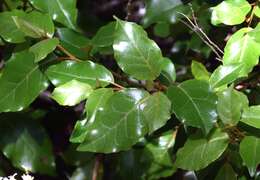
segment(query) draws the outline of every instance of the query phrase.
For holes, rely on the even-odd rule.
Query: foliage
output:
[[[189,175],[194,179],[259,179],[260,149],[260,88],[259,84],[260,28],[260,0],[251,1],[243,0],[206,1],[194,0],[189,2],[178,0],[113,1],[123,5],[119,10],[125,15],[116,12],[105,19],[90,8],[96,2],[79,0],[2,0],[1,4],[0,21],[0,56],[0,175],[6,175],[11,172],[33,173],[36,178],[55,179],[115,179],[158,179],[168,177],[179,179]],[[134,6],[138,7],[140,11],[136,12]]]

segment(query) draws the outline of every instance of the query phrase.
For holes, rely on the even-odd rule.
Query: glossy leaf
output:
[[[115,24],[115,22],[111,22],[106,25],[101,27],[93,38],[92,40],[92,44],[97,47],[108,47],[113,45],[114,39],[115,33],[114,35],[115,29],[116,22]]]
[[[236,175],[237,176],[233,169],[231,165],[227,163],[225,163],[218,172],[217,176],[216,176],[215,180],[237,180],[237,179]]]
[[[191,69],[192,73],[192,75],[193,75],[195,79],[199,80],[203,80],[208,81],[210,77],[210,73],[207,70],[203,64],[196,61],[192,61]]]
[[[54,175],[55,169],[55,163],[54,156],[52,153],[52,148],[51,143],[46,133],[43,128],[39,126],[35,120],[29,117],[22,114],[14,113],[10,113],[6,114],[0,114],[1,124],[0,128],[1,132],[0,147],[4,155],[9,159],[13,166],[27,172],[39,173],[51,175]]]
[[[24,16],[20,17],[21,16],[12,16],[13,19],[18,29],[23,32],[26,36],[29,36],[35,38],[49,37],[50,39],[53,35],[54,33],[54,25],[49,15],[36,12],[32,11],[34,12],[29,13]]]
[[[14,16],[17,17],[21,17],[25,16],[25,13],[22,11],[15,10],[8,12],[8,11],[0,13],[0,36],[6,41],[12,43],[21,43],[25,41],[25,34],[18,29],[13,18]]]
[[[243,110],[242,117],[241,121],[244,123],[248,124],[250,126],[260,129],[260,105],[256,106],[252,106],[248,108],[246,108]]]
[[[171,60],[167,58],[163,58],[162,65],[162,70],[161,74],[171,83],[175,82],[176,78],[176,74],[175,67]]]
[[[254,10],[255,17],[256,15],[259,19],[260,17],[260,7],[258,6],[256,6]]]
[[[107,101],[113,94],[113,90],[109,88],[99,88],[101,89],[94,90],[90,95],[87,102],[86,103],[85,109],[87,116],[87,118],[81,121],[77,121],[72,134],[70,138],[70,141],[74,143],[81,143],[84,141],[87,131],[87,127],[88,123],[93,123],[95,120],[97,114],[100,110],[104,109],[104,107]]]
[[[258,64],[260,53],[260,43],[257,43],[254,38],[250,36],[250,35],[246,33],[251,31],[251,29],[249,28],[243,28],[238,31],[229,39],[224,51],[223,63],[224,65],[228,65],[238,63],[242,63],[243,65],[242,69],[240,73],[241,76],[247,76],[248,73],[252,71],[253,67]]]
[[[160,49],[154,41],[150,40],[147,36],[146,32],[142,28],[142,27],[134,23],[123,21],[117,19],[115,31],[115,37],[113,46],[115,58],[118,64],[123,71],[128,74],[140,80],[153,80],[158,77],[161,71],[162,67],[162,55]]]
[[[149,130],[149,133],[151,133],[165,125],[166,123],[170,118],[171,112],[170,114],[171,107],[171,103],[167,97],[163,93],[159,92],[158,92],[156,93],[155,93],[144,101],[141,105],[141,106],[143,109],[144,115],[146,119]]]
[[[186,8],[181,0],[166,0],[160,1],[150,0],[146,0],[146,12],[143,21],[145,27],[146,27],[154,23],[161,22],[175,23],[180,15],[178,13],[183,11]]]
[[[218,94],[218,102],[217,106],[218,114],[220,118],[224,124],[235,125],[237,124],[240,119],[242,113],[242,109],[248,107],[248,100],[246,96],[241,92],[237,91],[233,89],[233,86],[230,86],[229,88]]]
[[[217,68],[212,74],[210,77],[209,82],[212,88],[218,88],[225,85],[229,84],[236,80],[240,75],[240,73],[243,67],[243,64],[231,64],[229,65],[222,65]]]
[[[44,13],[48,13],[52,18],[54,20],[68,27],[76,30],[77,29],[76,24],[77,16],[76,1],[74,0],[68,0],[64,1],[58,0],[43,0],[45,1],[39,0],[29,0],[32,5],[36,8],[44,12]]]
[[[60,40],[61,45],[69,52],[75,56],[81,59],[86,59],[89,57],[90,45],[90,40],[81,34],[74,31],[70,29],[66,28],[58,28],[57,30],[57,34]]]
[[[80,82],[75,80],[73,80],[55,88],[52,94],[52,98],[56,101],[61,105],[66,106],[73,106],[79,103],[84,100],[90,95],[93,90],[91,86],[85,83]]]
[[[78,146],[78,150],[81,151],[101,152],[108,153],[115,152],[128,149],[138,141],[142,137],[146,134],[148,129],[144,120],[144,116],[141,112],[140,100],[148,96],[148,94],[144,91],[136,89],[126,89],[126,90],[118,92],[111,96],[108,100],[103,109],[99,110],[94,121],[88,125],[86,132],[86,137],[84,142]]]
[[[33,53],[35,57],[35,62],[38,62],[42,60],[47,57],[48,54],[54,51],[56,47],[59,43],[59,40],[57,38],[53,38],[51,39],[47,39],[39,42],[35,44],[31,47],[30,46],[29,51]]]
[[[39,69],[38,65],[34,63],[34,55],[26,51],[14,54],[8,61],[4,70],[3,74],[0,79],[0,98],[1,96],[0,103],[0,112],[19,111],[23,110],[25,108],[30,105],[33,101],[43,90],[47,88],[48,84],[46,78]]]
[[[168,89],[167,94],[172,103],[172,110],[176,115],[179,119],[181,121],[186,125],[195,127],[200,128],[207,134],[213,126],[216,121],[217,116],[216,109],[217,97],[212,91],[208,83],[204,81],[194,80],[189,80],[182,83],[178,86],[172,86]]]
[[[251,36],[249,37],[251,37],[255,40],[253,41],[257,41],[255,42],[260,43],[260,23],[258,23],[256,27],[252,30],[247,33]]]
[[[226,0],[224,1],[215,7],[213,8],[211,20],[212,24],[217,25],[221,23],[228,25],[233,25],[240,24],[245,21],[247,15],[251,9],[251,5],[245,0]]]
[[[243,161],[248,168],[249,172],[252,178],[256,173],[257,167],[260,163],[260,139],[257,137],[250,136],[246,136],[242,141],[240,144],[240,154],[243,160]]]
[[[177,167],[178,167],[185,170],[199,170],[204,168],[219,158],[228,146],[228,141],[229,137],[226,133],[222,132],[218,129],[216,129],[211,135],[210,133],[210,137],[206,138],[198,134],[195,135],[189,138],[184,145],[184,147],[177,151],[177,158],[175,163]]]
[[[105,86],[114,81],[111,72],[101,65],[93,63],[94,62],[89,61],[79,62],[65,61],[58,64],[51,66],[47,69],[46,73],[48,77],[55,86],[58,86],[70,81],[74,79],[81,82],[86,83],[92,86],[93,87]]]

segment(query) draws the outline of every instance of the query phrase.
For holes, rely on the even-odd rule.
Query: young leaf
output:
[[[243,65],[242,69],[240,73],[240,76],[247,76],[248,73],[252,71],[253,67],[258,64],[260,53],[260,43],[257,43],[254,38],[250,36],[247,32],[249,32],[253,29],[247,28],[242,28],[233,35],[232,36],[228,41],[224,51],[223,63],[224,65],[228,65],[238,63],[242,63]]]
[[[213,126],[216,121],[217,114],[216,111],[217,96],[213,93],[207,82],[198,80],[189,80],[182,83],[178,86],[172,86],[168,89],[167,94],[172,103],[172,110],[176,115],[181,122],[182,120],[185,125],[201,128],[207,134]]]
[[[13,19],[18,29],[23,32],[26,36],[29,36],[35,38],[49,37],[50,38],[53,36],[54,32],[54,25],[49,15],[36,12],[32,11],[34,12],[29,13],[24,16],[21,17],[17,16],[12,16]]]
[[[116,152],[128,149],[138,141],[142,137],[147,133],[147,129],[146,124],[144,120],[144,116],[141,111],[140,101],[144,98],[150,97],[148,93],[144,91],[136,89],[126,89],[112,95],[104,106],[96,115],[95,120],[88,125],[86,131],[85,141],[79,145],[78,150],[83,151],[100,152],[107,153]]]
[[[12,43],[21,43],[25,41],[25,34],[17,28],[17,27],[14,21],[13,17],[21,17],[25,16],[25,12],[16,10],[14,10],[10,12],[4,12],[0,13],[0,36],[6,41]]]
[[[107,86],[109,83],[114,81],[113,76],[110,71],[105,68],[104,66],[97,64],[94,63],[90,61],[76,62],[69,61],[65,61],[58,64],[51,66],[47,69],[46,73],[48,77],[55,86],[58,86],[70,81],[74,79],[81,82],[86,83],[92,86],[92,87]]]
[[[259,19],[260,17],[260,7],[258,6],[256,6],[254,10],[255,17],[256,15]]]
[[[203,80],[208,81],[210,77],[210,73],[207,70],[203,64],[196,61],[192,61],[191,70],[193,75],[195,79],[199,80]]]
[[[66,28],[57,28],[57,34],[60,40],[61,45],[69,52],[77,57],[81,59],[86,59],[89,57],[90,45],[90,40],[81,34],[74,31],[70,29]]]
[[[149,130],[149,133],[151,133],[156,130],[160,128],[166,124],[167,120],[171,119],[170,118],[171,113],[170,112],[171,108],[171,104],[168,98],[163,93],[159,92],[158,92],[156,93],[155,93],[144,101],[140,106],[143,108],[144,115],[146,119]]]
[[[215,179],[216,180],[237,180],[237,176],[233,169],[231,165],[227,163],[225,163],[221,168],[218,173]]]
[[[1,131],[0,147],[4,155],[9,159],[13,166],[27,172],[39,173],[51,175],[55,175],[55,160],[54,156],[52,152],[52,145],[48,136],[44,129],[39,125],[35,119],[32,119],[26,115],[18,113],[5,113],[0,115],[1,123],[0,131]]]
[[[39,0],[29,0],[32,5],[36,8],[42,11],[51,15],[52,19],[72,29],[77,30],[76,24],[77,16],[76,1],[74,0],[68,0],[64,1],[58,0],[43,0],[45,1]]]
[[[246,108],[243,110],[241,122],[248,124],[248,125],[253,127],[258,128],[260,129],[260,105],[256,106],[252,106],[248,108]]]
[[[0,98],[1,96],[0,103],[0,112],[20,111],[29,106],[32,102],[43,90],[47,88],[48,83],[45,77],[39,69],[38,65],[34,63],[34,55],[26,51],[20,52],[12,55],[12,56],[8,61],[4,70],[3,74],[0,79]]]
[[[256,173],[257,167],[260,163],[260,140],[258,137],[250,136],[246,136],[242,141],[240,144],[240,154],[242,158],[244,163],[245,163],[248,168],[251,177],[253,177]]]
[[[251,9],[251,5],[245,0],[226,0],[224,1],[215,7],[211,8],[213,9],[212,14],[211,21],[213,25],[217,25],[221,23],[228,25],[233,25],[240,24],[245,21],[247,15]]]
[[[160,49],[155,42],[149,39],[146,33],[141,26],[131,22],[128,22],[117,19],[115,30],[115,37],[113,46],[115,58],[118,64],[123,71],[128,74],[140,80],[153,80],[158,77],[161,71],[162,67],[162,55]]]
[[[209,82],[212,88],[218,88],[225,85],[232,83],[234,81],[239,77],[240,77],[240,73],[243,67],[243,64],[232,64],[228,65],[222,65],[217,68],[212,74],[210,77]]]
[[[48,54],[55,50],[56,46],[59,44],[59,40],[56,38],[51,38],[53,39],[49,39],[43,40],[35,44],[31,47],[30,46],[29,51],[33,53],[35,56],[35,62],[38,62],[42,60],[47,57]]]
[[[246,96],[241,92],[237,91],[233,89],[233,86],[231,86],[225,90],[218,95],[218,102],[217,106],[218,114],[220,118],[224,124],[235,125],[237,124],[240,119],[242,111],[244,108],[248,107],[248,100]]]
[[[56,101],[61,105],[66,106],[73,106],[79,103],[84,100],[90,95],[93,90],[91,86],[85,83],[80,82],[75,80],[73,80],[55,88],[52,94],[52,98]]]
[[[184,147],[177,151],[176,167],[186,170],[199,170],[204,168],[219,158],[228,146],[228,140],[229,138],[227,134],[223,132],[222,133],[220,129],[216,129],[211,135],[210,133],[210,137],[206,138],[198,134],[195,135],[189,138],[184,145]]]

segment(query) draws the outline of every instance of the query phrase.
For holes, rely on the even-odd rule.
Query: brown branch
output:
[[[128,0],[128,1],[126,9],[127,13],[126,11],[127,14],[125,18],[126,21],[128,21],[131,15],[132,5],[133,0]]]
[[[60,45],[58,45],[57,48],[58,49],[68,56],[68,59],[76,61],[81,61],[69,52],[63,47]]]
[[[95,162],[92,174],[92,180],[97,180],[98,178],[99,173],[102,162],[102,157],[103,159],[102,154],[97,154],[95,160]]]

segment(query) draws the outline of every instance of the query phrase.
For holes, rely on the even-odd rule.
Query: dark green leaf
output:
[[[10,113],[8,114],[3,114],[0,116],[1,122],[1,126],[0,128],[1,132],[0,147],[4,155],[12,162],[13,166],[27,172],[40,173],[54,175],[55,167],[54,155],[53,157],[51,143],[45,131],[36,123],[35,119],[31,119],[27,116],[17,113]]]
[[[126,89],[123,91],[117,92],[109,98],[107,102],[102,109],[100,109],[96,115],[96,119],[87,126],[86,132],[86,136],[85,140],[78,148],[79,151],[83,151],[100,152],[108,153],[115,152],[128,149],[138,141],[142,137],[147,133],[147,127],[144,120],[144,116],[141,112],[142,109],[140,105],[142,103],[143,99],[149,97],[147,92],[136,89]]]
[[[163,58],[162,65],[162,70],[161,74],[171,83],[175,82],[176,78],[176,74],[175,67],[171,60],[167,58]]]
[[[260,139],[257,137],[250,136],[246,136],[242,141],[240,144],[240,154],[243,160],[243,161],[248,168],[249,172],[252,178],[256,173],[257,167],[260,163]]]
[[[140,80],[153,80],[158,77],[161,71],[162,67],[162,55],[160,49],[154,41],[150,40],[147,36],[146,32],[144,31],[142,27],[134,23],[122,21],[117,18],[117,22],[115,30],[115,37],[113,46],[115,57],[121,69],[128,74]]]
[[[53,38],[51,39],[47,39],[39,42],[35,44],[31,47],[30,47],[29,51],[33,53],[35,56],[35,62],[38,62],[42,60],[47,57],[47,55],[53,51],[54,51],[54,50],[59,43],[59,40],[57,38]]]
[[[216,129],[211,135],[210,133],[210,137],[206,138],[198,134],[195,135],[189,138],[182,148],[177,152],[176,166],[182,169],[189,170],[199,170],[204,168],[219,158],[228,146],[228,142],[229,136],[225,133],[220,131],[220,129]]]
[[[191,70],[193,75],[195,79],[208,81],[210,77],[210,73],[207,70],[203,64],[196,61],[192,61]]]
[[[75,30],[77,29],[76,24],[77,16],[76,1],[74,0],[68,0],[64,1],[58,0],[43,0],[45,1],[39,0],[29,0],[32,5],[36,8],[44,12],[49,14],[52,18],[54,20],[66,26]]]
[[[230,164],[226,163],[221,167],[221,168],[218,173],[216,178],[214,179],[217,180],[237,180],[237,176]]]
[[[114,39],[114,35],[115,27],[116,23],[114,22],[110,22],[110,23],[106,25],[101,27],[93,38],[92,40],[92,44],[97,47],[108,47],[113,45]]]
[[[14,54],[8,61],[4,70],[3,74],[0,79],[0,98],[1,96],[0,103],[0,112],[16,111],[20,111],[30,105],[35,98],[45,89],[47,88],[48,84],[46,79],[39,69],[38,65],[34,63],[34,55],[26,51]]]
[[[70,81],[74,79],[81,82],[86,83],[92,86],[92,87],[105,86],[114,81],[113,77],[110,71],[109,71],[104,67],[102,65],[96,64],[90,61],[78,62],[69,61],[65,61],[58,64],[52,66],[47,69],[46,73],[48,77],[55,86],[58,86]]]
[[[217,114],[216,111],[217,96],[213,93],[208,83],[204,81],[194,80],[190,80],[182,83],[178,86],[172,86],[168,89],[167,94],[172,103],[172,110],[176,115],[179,119],[181,121],[185,124],[191,126],[201,128],[207,134],[213,126],[216,121]]]

